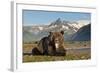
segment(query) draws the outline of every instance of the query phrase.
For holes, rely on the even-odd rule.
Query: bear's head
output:
[[[64,48],[64,38],[63,34],[64,36],[64,31],[59,31],[61,32],[50,32],[50,35],[49,36],[52,46],[53,44],[57,52],[58,51],[65,49]]]

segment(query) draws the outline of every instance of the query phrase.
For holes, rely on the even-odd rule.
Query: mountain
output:
[[[50,29],[55,29],[56,30],[56,29],[60,31],[60,30],[64,30],[69,32],[69,31],[75,32],[77,29],[76,27],[72,26],[74,23],[72,23],[68,21],[63,21],[63,20],[61,20],[59,17],[57,20],[51,23],[49,26]],[[72,25],[69,24],[72,24]],[[75,23],[76,24],[76,23]]]
[[[52,22],[49,26],[54,26],[63,24],[62,23],[62,22],[60,18],[59,17],[56,21]]]
[[[79,41],[87,41],[91,40],[91,24],[87,24],[89,25],[86,25],[81,28],[72,36],[72,40]]]
[[[61,20],[59,17],[57,20],[51,23],[48,27],[48,29],[55,30],[57,31],[59,28],[59,32],[61,30],[67,31],[73,33],[78,31],[78,29],[82,27],[88,23],[90,22],[85,23],[87,22],[84,20],[83,22],[82,20],[74,22],[73,21],[69,21]]]
[[[32,27],[34,26],[24,26],[23,29],[23,41],[25,42],[38,41],[42,38],[40,37],[43,37],[47,35],[48,35],[48,33],[40,30],[43,30],[43,28],[39,26],[40,27],[36,26]]]
[[[24,42],[37,41],[41,39],[43,37],[48,35],[48,32],[53,31],[59,31],[64,30],[65,34],[64,33],[64,37],[67,41],[69,37],[70,37],[75,33],[82,27],[85,25],[88,25],[83,23],[85,22],[81,21],[75,21],[77,22],[69,21],[61,20],[61,18],[59,18],[56,20],[51,22],[50,24],[46,25],[37,25],[39,24],[35,25],[37,24],[30,26],[23,26],[23,40]]]

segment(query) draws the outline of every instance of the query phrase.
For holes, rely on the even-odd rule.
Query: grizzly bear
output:
[[[51,55],[58,56],[56,55],[60,56],[64,56],[66,52],[64,46],[64,38],[63,34],[64,36],[64,31],[60,31],[62,32],[50,32],[48,36],[47,37],[43,37],[39,42],[37,46],[37,48],[33,48],[32,53],[34,56],[35,52],[39,52],[36,54],[45,55]]]

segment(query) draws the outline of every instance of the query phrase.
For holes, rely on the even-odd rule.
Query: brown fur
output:
[[[63,36],[64,32],[62,31],[60,32],[51,32],[51,37],[53,38],[50,38],[54,41],[52,41],[53,45],[56,43],[58,43],[58,48],[54,47],[56,48],[56,55],[65,55],[64,42],[64,37]]]
[[[64,42],[64,37],[63,36],[64,32],[62,31],[60,32],[49,32],[51,33],[47,36],[49,37],[45,37],[41,39],[37,47],[38,52],[43,55],[62,55],[60,56],[65,55]],[[34,50],[33,48],[33,52],[35,53]],[[57,48],[56,45],[55,44],[57,44]],[[36,47],[35,50],[36,52]],[[44,45],[43,46],[43,44],[44,44]]]

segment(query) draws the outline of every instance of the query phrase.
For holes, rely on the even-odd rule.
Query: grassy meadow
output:
[[[39,56],[35,55],[33,55],[35,56],[31,55],[31,52],[34,47],[37,47],[37,42],[31,42],[25,43],[24,41],[23,46],[23,61],[24,63],[29,62],[35,62],[50,61],[60,61],[69,60],[67,61],[72,60],[82,60],[91,59],[91,45],[90,41],[67,41],[69,42],[65,42],[64,45],[64,46],[66,50],[66,56],[49,56],[37,55]]]

